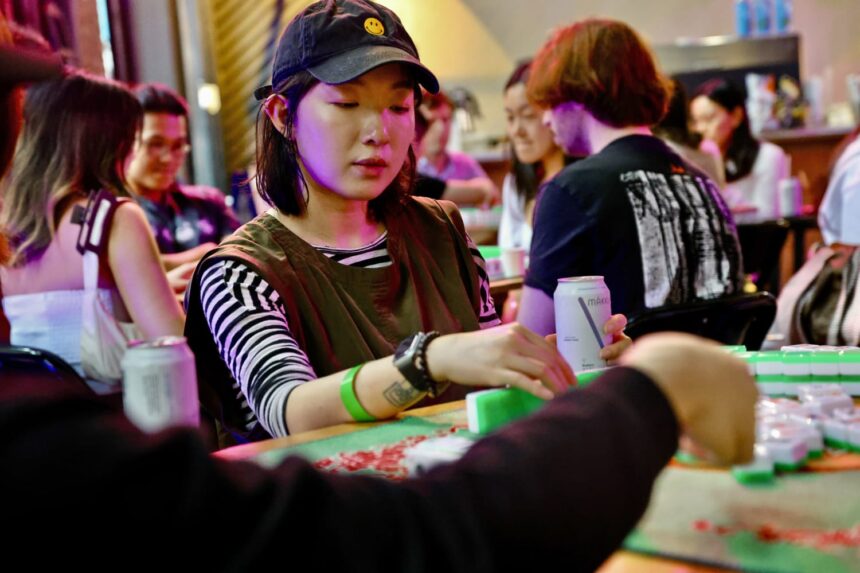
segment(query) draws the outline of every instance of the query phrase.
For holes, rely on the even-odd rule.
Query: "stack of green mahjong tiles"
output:
[[[798,396],[797,386],[815,383],[839,384],[848,395],[860,396],[860,348],[853,347],[805,345],[783,346],[781,350],[771,351],[748,352],[744,346],[727,346],[726,349],[747,362],[750,372],[756,379],[760,392],[769,396]]]
[[[776,472],[789,472],[801,469],[809,459],[821,457],[825,445],[842,450],[860,451],[860,410],[855,408],[852,396],[860,395],[860,349],[852,347],[798,345],[784,347],[778,351],[747,352],[744,347],[726,347],[729,351],[746,360],[762,394],[769,396],[758,401],[756,413],[756,435],[755,458],[751,464],[733,467],[732,473],[739,482],[746,483],[766,482],[773,479]],[[797,399],[781,398],[777,396],[789,396]]]
[[[517,388],[501,388],[469,393],[466,398],[467,413],[470,432],[480,435],[484,435],[504,425],[538,410],[545,404],[544,400]],[[580,387],[587,386],[608,369],[604,368],[577,373],[577,380]]]

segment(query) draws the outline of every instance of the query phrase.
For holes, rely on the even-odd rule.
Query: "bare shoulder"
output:
[[[141,225],[148,230],[148,225],[146,216],[143,210],[138,204],[133,201],[124,201],[118,205],[114,217],[114,224],[112,230],[120,230],[127,225],[136,226]]]
[[[115,245],[130,248],[136,247],[140,244],[147,244],[152,232],[143,209],[136,203],[132,201],[121,202],[116,210],[110,232],[110,246],[112,251]]]

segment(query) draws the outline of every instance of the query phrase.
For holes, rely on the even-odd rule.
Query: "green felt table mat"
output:
[[[836,530],[860,527],[860,472],[802,473],[779,476],[772,484],[752,487],[739,484],[727,471],[667,468],[656,482],[648,512],[625,543],[625,548],[635,551],[741,570],[766,573],[824,572],[829,573],[860,572],[860,547],[833,545],[811,547],[780,541],[762,541],[756,533],[764,526],[771,526],[782,532],[802,530],[823,533]],[[724,526],[735,532],[698,531],[694,524],[703,520],[715,526]]]
[[[755,532],[761,527],[770,524],[782,530],[798,529],[824,532],[855,527],[860,528],[860,471],[805,473],[782,475],[769,485],[751,487],[738,484],[728,472],[670,467],[663,472],[655,485],[648,511],[636,529],[625,542],[625,548],[638,552],[757,573],[781,573],[820,572],[827,573],[860,572],[860,547],[833,546],[822,549],[786,543],[760,540]],[[350,433],[259,454],[254,459],[258,464],[273,467],[289,455],[300,455],[313,462],[347,452],[381,448],[415,436],[427,436],[450,431],[452,425],[465,426],[465,416],[463,410],[454,410],[426,418],[412,417]],[[695,524],[700,521],[739,530],[728,534],[697,530]]]

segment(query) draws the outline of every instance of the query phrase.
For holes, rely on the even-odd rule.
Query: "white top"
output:
[[[82,323],[82,311],[85,290],[81,289],[4,296],[2,303],[11,328],[10,338],[13,345],[27,346],[49,351],[61,357],[83,376],[80,347]],[[108,310],[113,311],[111,290],[100,288],[97,292]]]
[[[533,232],[531,222],[526,220],[525,203],[525,197],[517,192],[515,177],[512,173],[508,173],[504,180],[502,188],[502,214],[499,228],[498,243],[501,248],[523,248],[527,251],[529,250]]]
[[[826,244],[840,243],[860,246],[860,138],[853,141],[844,151],[838,160],[831,175],[828,187],[819,209],[818,222]]]
[[[774,144],[763,141],[751,172],[747,176],[727,184],[723,193],[730,208],[743,205],[751,205],[756,207],[759,215],[765,218],[779,218],[779,184],[782,179],[789,177],[789,161],[787,156],[781,148]]]

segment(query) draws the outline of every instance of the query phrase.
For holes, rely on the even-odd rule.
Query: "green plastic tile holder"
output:
[[[481,435],[485,435],[513,421],[526,416],[540,409],[547,402],[518,388],[499,388],[470,393],[466,396],[467,413],[469,422],[469,431]],[[589,385],[608,369],[599,369],[577,373],[578,386],[583,387]]]

